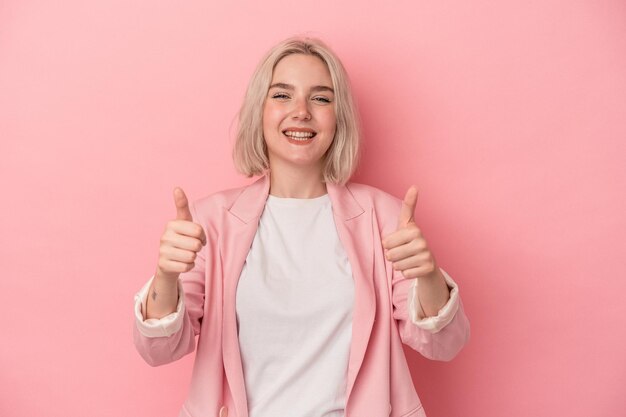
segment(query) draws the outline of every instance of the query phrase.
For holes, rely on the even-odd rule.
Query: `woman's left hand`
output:
[[[382,241],[386,258],[393,263],[393,268],[400,271],[405,278],[436,278],[440,276],[440,271],[424,237],[414,221],[414,215],[418,194],[417,190],[415,186],[411,186],[407,192],[403,202],[399,217],[396,231],[386,236]]]

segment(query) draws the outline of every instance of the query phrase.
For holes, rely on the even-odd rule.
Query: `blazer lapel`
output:
[[[373,231],[372,212],[371,208],[363,209],[346,186],[327,183],[327,189],[333,208],[333,213],[339,237],[346,251],[352,270],[355,287],[355,298],[352,327],[352,339],[350,349],[346,393],[346,399],[349,398],[364,357],[373,325],[376,309],[376,305],[373,275]]]
[[[226,208],[224,232],[220,236],[219,241],[220,255],[224,268],[223,275],[224,279],[222,341],[222,350],[226,375],[236,408],[236,415],[242,417],[248,417],[247,399],[238,339],[238,331],[236,317],[236,290],[241,272],[257,230],[259,219],[263,211],[269,190],[269,177],[265,175],[244,189],[230,208]]]

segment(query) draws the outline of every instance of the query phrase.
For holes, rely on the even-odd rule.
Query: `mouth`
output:
[[[291,143],[302,144],[310,143],[316,135],[318,133],[310,129],[299,129],[297,130],[287,129],[282,131],[283,135],[287,137],[287,138]]]

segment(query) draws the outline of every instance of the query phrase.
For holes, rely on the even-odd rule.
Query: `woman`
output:
[[[135,343],[141,356],[153,366],[172,362],[195,350],[195,335],[199,336],[190,393],[179,415],[187,417],[277,417],[386,416],[408,417],[426,416],[414,388],[402,347],[403,342],[430,359],[451,360],[468,340],[469,328],[454,281],[439,267],[412,218],[418,192],[412,186],[403,202],[371,186],[347,182],[356,167],[359,145],[358,121],[345,69],[333,52],[318,39],[290,38],[275,46],[259,64],[250,82],[240,113],[234,156],[236,167],[248,176],[261,175],[252,185],[212,194],[189,205],[182,189],[174,189],[177,219],[169,222],[162,237],[157,272],[135,297]]]

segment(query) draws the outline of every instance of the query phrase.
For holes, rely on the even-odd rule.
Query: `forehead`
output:
[[[293,84],[318,84],[322,83],[332,87],[332,81],[330,73],[325,63],[318,56],[299,54],[291,54],[281,59],[275,67],[272,76],[272,82],[283,82]]]

